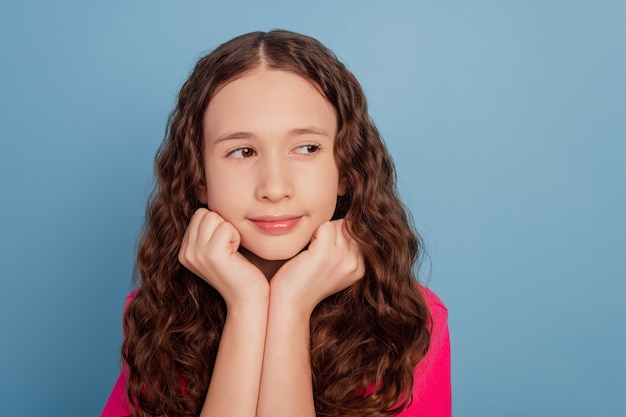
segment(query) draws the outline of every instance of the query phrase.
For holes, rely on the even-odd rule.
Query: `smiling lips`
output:
[[[282,234],[291,231],[299,222],[302,218],[302,216],[285,215],[283,216],[265,216],[248,219],[258,228],[262,231],[269,234]]]

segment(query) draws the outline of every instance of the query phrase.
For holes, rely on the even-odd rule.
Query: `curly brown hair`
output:
[[[201,206],[200,191],[204,187],[202,119],[208,104],[219,88],[259,67],[291,71],[312,82],[335,109],[338,117],[338,131],[334,150],[340,176],[345,183],[347,192],[339,198],[333,218],[344,218],[347,233],[357,242],[364,256],[366,267],[365,278],[346,289],[323,300],[312,312],[310,357],[316,413],[323,416],[392,415],[407,407],[411,400],[414,367],[423,358],[429,347],[429,311],[414,277],[414,267],[421,257],[422,245],[397,194],[393,162],[368,114],[365,96],[356,78],[330,51],[315,39],[287,31],[276,31],[245,34],[225,43],[200,60],[180,91],[176,107],[170,115],[165,139],[155,158],[156,184],[148,204],[137,259],[136,279],[140,290],[127,308],[124,318],[125,337],[122,348],[123,359],[130,370],[127,391],[133,416],[197,416],[201,410],[210,381],[226,314],[226,305],[218,292],[179,263],[177,256],[186,227],[194,211]],[[373,395],[364,395],[373,388]]]

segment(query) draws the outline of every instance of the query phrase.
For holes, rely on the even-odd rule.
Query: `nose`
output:
[[[256,199],[265,201],[276,202],[291,198],[295,191],[289,167],[289,162],[278,158],[266,158],[258,164],[256,194]]]

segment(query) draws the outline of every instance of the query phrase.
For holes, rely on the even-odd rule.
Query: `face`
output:
[[[206,179],[205,201],[209,208],[222,216],[240,232],[242,247],[263,260],[284,260],[293,257],[307,245],[318,226],[332,217],[340,190],[338,170],[333,153],[333,145],[337,131],[337,118],[333,107],[310,82],[294,73],[278,70],[260,69],[224,85],[210,102],[203,117],[204,151],[204,164]]]

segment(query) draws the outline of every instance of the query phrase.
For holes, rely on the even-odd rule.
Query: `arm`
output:
[[[267,316],[267,304],[261,302],[257,304],[250,303],[247,307],[229,309],[220,344],[212,378],[203,409],[200,416],[254,416],[257,404]],[[102,412],[100,417],[116,417],[129,416],[131,413],[126,394],[126,382],[128,378],[128,368],[125,363]]]
[[[248,305],[229,308],[219,348],[213,373],[203,408],[200,417],[219,416],[254,416],[256,411],[261,375],[261,369],[267,319],[267,302],[260,301]]]
[[[312,388],[311,371],[309,357],[309,325],[310,313],[281,302],[280,298],[272,294],[270,304],[266,340],[266,346],[263,361],[263,370],[257,417],[268,416],[315,416]]]
[[[268,311],[269,293],[269,285],[263,274],[237,251],[240,243],[240,236],[234,227],[218,215],[205,209],[199,209],[192,217],[184,237],[179,254],[179,260],[187,268],[202,278],[215,288],[224,298],[227,308],[227,316],[220,343],[212,376],[200,417],[217,416],[251,417],[255,415],[258,401]]]
[[[356,245],[345,237],[343,230],[343,221],[326,222],[319,227],[308,248],[282,266],[270,282],[270,303],[257,417],[268,417],[315,416],[310,363],[309,359],[310,341],[310,316],[314,308],[322,299],[347,287],[361,278],[365,271],[363,259]]]
[[[257,405],[267,320],[269,287],[266,280],[258,270],[250,264],[237,252],[239,235],[232,227],[216,214],[200,208],[192,217],[181,246],[179,260],[187,268],[204,279],[221,293],[227,304],[227,316],[223,331],[211,381],[200,416],[254,416]],[[100,417],[123,417],[131,414],[125,390],[128,377],[128,369],[125,363]],[[135,290],[127,299],[125,309],[137,292]]]

